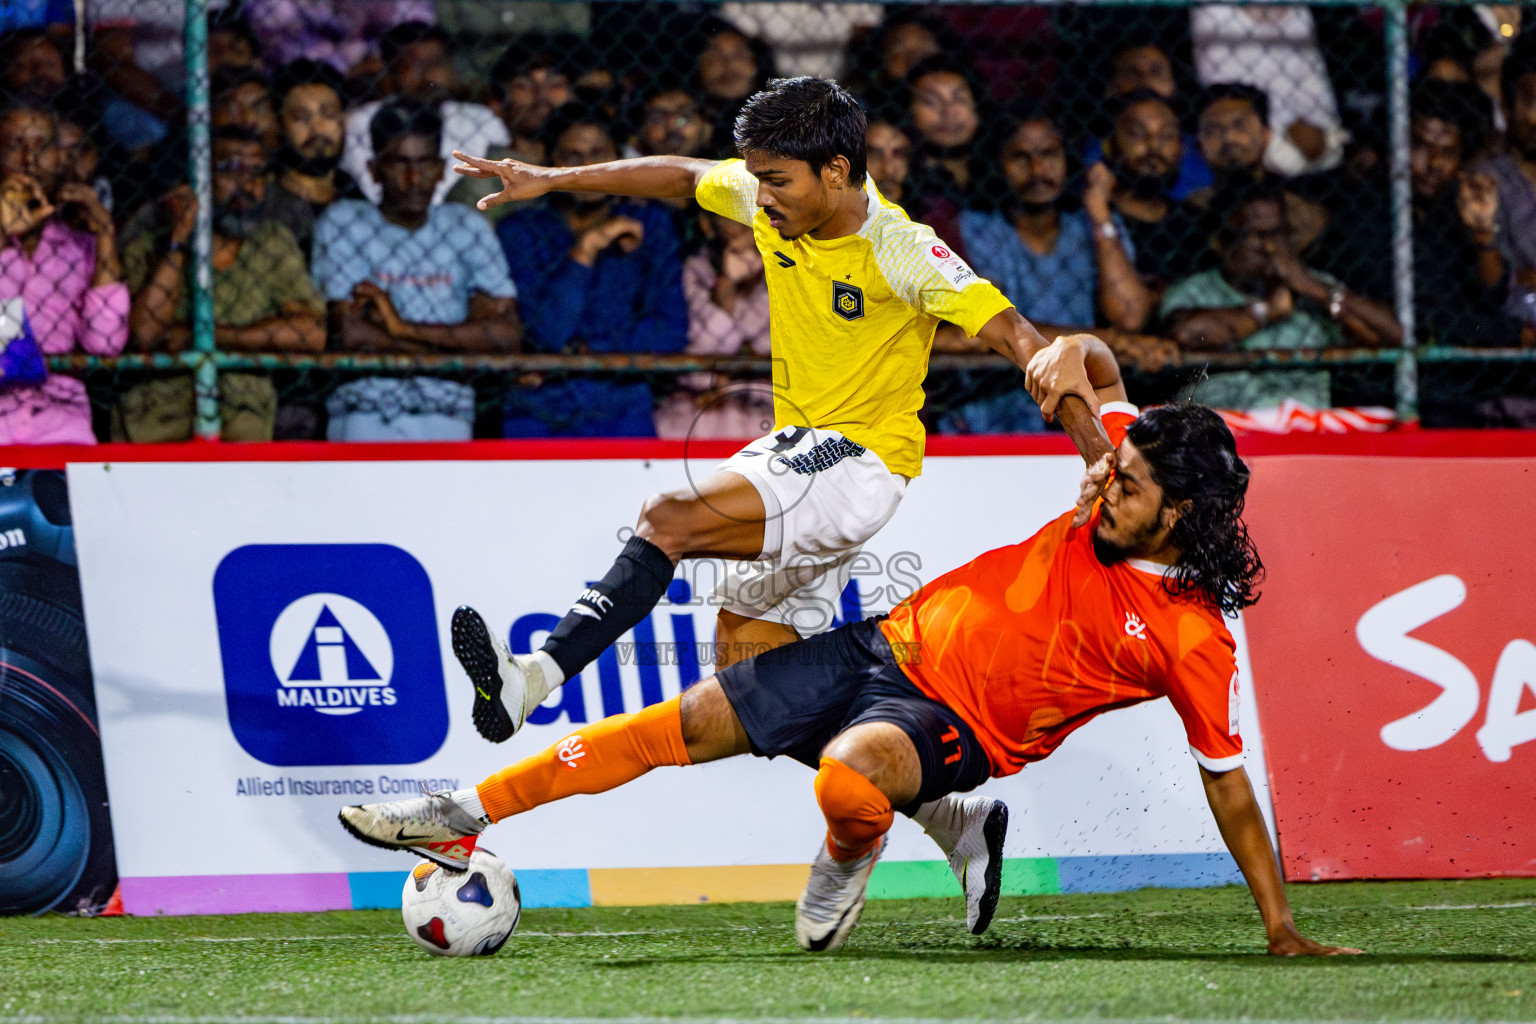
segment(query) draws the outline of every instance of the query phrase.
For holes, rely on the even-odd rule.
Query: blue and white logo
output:
[[[311,707],[323,715],[351,715],[371,706],[393,706],[398,697],[391,685],[394,653],[386,630],[364,605],[336,593],[319,593],[299,598],[284,609],[273,625],[269,643],[272,667],[284,689],[276,693],[280,707]]]
[[[234,735],[244,750],[265,763],[282,766],[416,763],[435,754],[446,738],[448,723],[441,655],[430,580],[421,565],[405,551],[389,545],[252,545],[231,551],[215,572],[214,592],[229,718]]]

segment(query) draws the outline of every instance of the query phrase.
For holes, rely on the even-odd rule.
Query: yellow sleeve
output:
[[[904,220],[892,224],[873,239],[876,262],[892,290],[913,308],[936,318],[954,323],[973,338],[993,316],[1014,306],[994,285],[979,276],[926,225]]]
[[[697,184],[695,194],[698,203],[705,209],[745,225],[750,226],[758,210],[756,203],[758,180],[746,168],[743,159],[733,159],[717,163]]]

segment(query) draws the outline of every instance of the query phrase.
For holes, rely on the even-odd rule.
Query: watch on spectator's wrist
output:
[[[1336,321],[1341,318],[1347,290],[1341,285],[1336,285],[1330,290],[1328,302],[1328,311],[1330,318]]]
[[[1112,220],[1107,220],[1098,225],[1097,230],[1098,234],[1103,238],[1110,241],[1116,241],[1119,237],[1119,232]]]
[[[1249,304],[1248,311],[1258,323],[1260,327],[1267,326],[1269,322],[1270,306],[1268,301],[1261,299]]]

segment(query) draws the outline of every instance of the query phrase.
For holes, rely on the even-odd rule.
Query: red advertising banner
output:
[[[1279,457],[1256,459],[1246,518],[1269,572],[1261,601],[1244,615],[1285,871],[1290,880],[1536,875],[1536,458],[1435,459]]]

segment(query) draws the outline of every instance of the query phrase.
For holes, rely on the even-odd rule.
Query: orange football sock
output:
[[[480,783],[476,790],[492,823],[567,796],[605,792],[629,782],[658,766],[688,766],[691,762],[682,736],[681,696],[634,713],[611,716],[567,736],[553,746],[504,769]]]
[[[847,861],[856,859],[869,852],[892,825],[894,814],[888,798],[860,773],[835,759],[823,757],[820,761],[820,769],[815,780],[815,793],[829,827],[827,848],[834,860]]]

